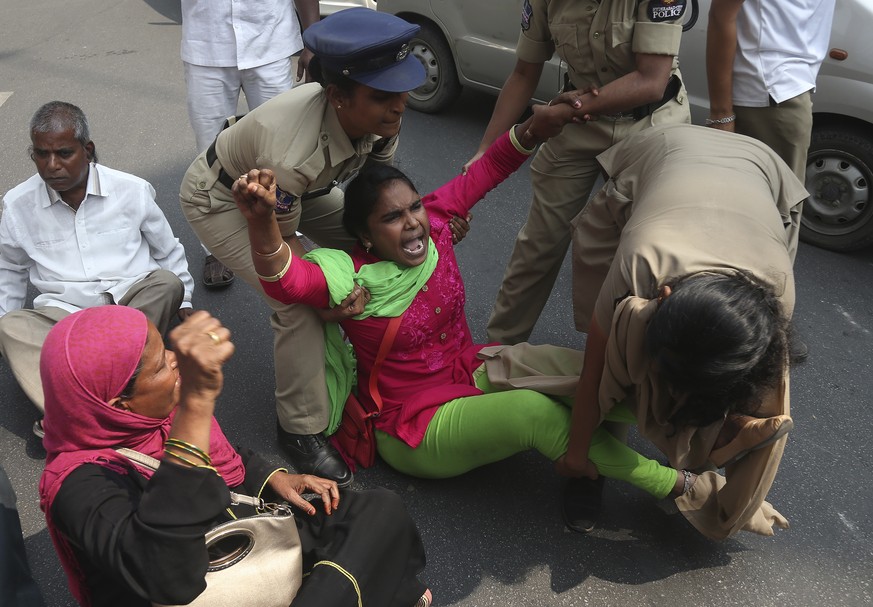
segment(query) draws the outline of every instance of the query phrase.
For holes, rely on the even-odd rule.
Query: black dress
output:
[[[58,530],[67,538],[83,570],[94,607],[150,607],[151,603],[186,604],[204,591],[207,560],[204,537],[207,530],[228,518],[229,492],[223,481],[210,470],[182,467],[166,461],[148,481],[134,470],[124,475],[92,463],[78,467],[63,482],[52,505],[52,518]],[[298,607],[358,605],[357,583],[364,605],[412,607],[427,588],[415,577],[424,569],[425,557],[420,538],[398,495],[386,490],[342,491],[339,509],[327,517],[318,503],[316,516],[295,512],[303,549],[305,580],[292,605]],[[246,468],[245,481],[235,491],[276,501],[265,481],[276,469],[249,450],[239,449]],[[236,516],[247,516],[254,513],[235,506]]]

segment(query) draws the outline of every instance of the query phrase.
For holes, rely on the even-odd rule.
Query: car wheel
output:
[[[806,242],[835,251],[853,251],[873,244],[873,163],[873,143],[855,130],[839,127],[825,127],[813,131],[807,162],[806,181],[805,186],[811,195],[804,205],[800,236]]]
[[[409,93],[407,105],[411,108],[421,112],[434,113],[441,111],[455,101],[461,90],[453,57],[449,47],[441,32],[431,24],[423,23],[419,32],[410,42],[410,52],[420,60],[425,69],[426,77],[424,84]]]

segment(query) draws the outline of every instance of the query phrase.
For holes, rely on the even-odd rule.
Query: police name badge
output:
[[[284,191],[277,187],[276,190],[276,201],[275,214],[285,214],[289,213],[298,201],[298,197]]]
[[[529,0],[525,0],[522,7],[521,18],[521,27],[523,31],[529,30],[533,10]]]
[[[648,17],[653,22],[660,22],[673,20],[677,20],[683,16],[686,6],[686,0],[652,0],[648,7]]]

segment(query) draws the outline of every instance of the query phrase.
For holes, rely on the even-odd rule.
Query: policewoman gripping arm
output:
[[[397,17],[365,9],[348,9],[310,26],[304,33],[304,45],[315,54],[308,69],[316,82],[295,88],[268,101],[220,133],[213,144],[192,163],[185,176],[180,195],[182,210],[200,240],[226,265],[258,291],[273,311],[274,349],[278,440],[297,472],[330,478],[343,487],[352,482],[352,474],[334,449],[324,438],[329,412],[328,390],[325,382],[322,324],[315,311],[303,304],[284,305],[264,295],[252,263],[246,221],[234,203],[231,190],[234,180],[253,169],[271,169],[278,185],[276,214],[283,236],[295,250],[299,245],[294,235],[297,229],[322,246],[349,250],[355,241],[342,227],[343,191],[339,186],[354,176],[366,162],[392,163],[408,92],[423,83],[425,74],[420,62],[409,54],[407,44],[420,28]]]
[[[533,200],[526,223],[520,231],[488,324],[488,340],[511,344],[527,340],[549,296],[570,242],[570,221],[583,209],[600,170],[594,157],[617,142],[652,125],[690,122],[686,93],[680,77],[677,58],[687,0],[523,0],[516,67],[506,81],[475,158],[483,152],[497,136],[514,123],[527,106],[539,80],[544,63],[555,53],[566,63],[568,80],[565,92],[553,101],[574,104],[580,122],[566,126],[561,134],[542,145],[531,165]]]

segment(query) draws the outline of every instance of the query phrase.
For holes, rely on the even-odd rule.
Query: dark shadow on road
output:
[[[182,19],[181,6],[180,0],[144,0],[146,4],[165,17],[177,24],[181,24]],[[159,23],[149,23],[149,25],[162,25]]]
[[[566,530],[559,516],[561,481],[539,454],[527,453],[471,472],[459,478],[436,481],[419,480],[396,473],[383,463],[358,474],[356,486],[386,486],[402,495],[414,519],[418,522],[428,552],[428,569],[438,580],[428,580],[441,605],[462,601],[492,581],[504,585],[519,585],[545,568],[552,592],[561,593],[582,587],[590,576],[615,584],[641,585],[685,572],[730,565],[731,554],[745,549],[741,543],[731,540],[717,544],[703,537],[679,514],[667,514],[652,497],[614,482],[606,486],[603,523],[592,533],[584,536]]]

